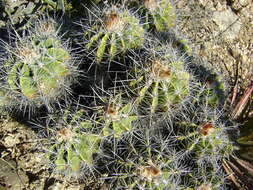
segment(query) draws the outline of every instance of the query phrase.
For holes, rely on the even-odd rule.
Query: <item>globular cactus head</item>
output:
[[[8,45],[5,47],[8,54],[7,58],[4,61],[2,69],[5,72],[4,89],[14,96],[19,101],[13,100],[20,106],[20,102],[26,106],[29,105],[38,106],[43,104],[47,106],[51,103],[59,98],[66,96],[70,91],[70,86],[78,73],[73,59],[72,58],[70,50],[62,42],[58,34],[57,28],[53,27],[55,23],[51,23],[53,20],[44,20],[40,22],[39,28],[36,24],[34,30],[27,36],[19,37],[14,47]]]
[[[126,136],[119,141],[115,142],[114,148],[109,148],[113,154],[106,155],[115,159],[110,162],[112,165],[108,172],[108,183],[110,188],[114,188],[121,187],[125,189],[164,189],[169,187],[171,188],[180,186],[181,177],[185,173],[181,162],[180,157],[172,147],[170,147],[169,142],[164,140],[157,134],[154,131],[147,129],[152,127],[150,127],[145,126],[144,132],[136,130],[135,132]]]
[[[185,65],[184,60],[177,56],[175,52],[169,50],[169,47],[163,46],[152,51],[152,50],[143,56],[143,58],[135,61],[136,67],[131,74],[130,78],[132,78],[130,85],[135,92],[137,96],[136,100],[136,104],[143,105],[149,109],[150,113],[161,112],[169,112],[178,104],[184,102],[190,93],[190,81],[191,77],[189,72],[185,69]]]
[[[197,105],[192,112],[192,114],[189,114],[187,118],[183,116],[182,121],[178,122],[177,128],[183,131],[182,134],[185,134],[177,137],[178,141],[183,141],[186,147],[186,152],[194,153],[196,161],[200,164],[215,163],[222,158],[227,158],[234,151],[235,147],[231,141],[229,135],[234,129],[233,123],[227,119],[227,121],[222,118],[221,115],[222,112],[216,108],[215,110],[207,104],[207,102],[202,105]]]
[[[49,127],[51,132],[52,130],[51,141],[50,139],[51,144],[47,145],[48,149],[47,152],[50,163],[52,160],[55,171],[71,176],[81,177],[83,171],[88,170],[85,172],[93,172],[94,158],[95,154],[99,153],[99,149],[101,138],[100,134],[93,133],[93,126],[91,122],[85,119],[88,116],[84,110],[79,110],[73,113],[67,109],[60,115],[56,115],[55,118],[51,117],[49,121]]]
[[[90,13],[91,15],[90,25],[85,24],[83,25],[85,45],[86,49],[90,52],[95,52],[96,61],[101,62],[103,59],[112,60],[117,54],[122,53],[127,51],[127,50],[139,48],[143,45],[145,37],[145,32],[138,18],[133,15],[130,11],[122,7],[112,6],[110,9],[106,8],[102,10],[94,10],[95,12]]]

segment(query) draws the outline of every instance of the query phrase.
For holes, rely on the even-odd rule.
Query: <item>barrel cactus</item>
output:
[[[3,85],[6,93],[13,97],[12,99],[17,105],[24,106],[39,106],[44,104],[49,107],[50,103],[51,103],[59,98],[64,98],[70,91],[70,86],[73,81],[74,77],[77,73],[75,65],[70,51],[67,46],[63,43],[58,33],[58,29],[56,28],[55,23],[52,19],[41,21],[34,26],[34,30],[28,36],[20,37],[16,40],[14,48],[13,46],[6,45],[7,58],[3,61],[3,65],[1,69],[5,74],[3,77]]]
[[[123,7],[117,8],[119,7],[114,6],[110,8],[94,10],[95,11],[90,13],[91,17],[89,20],[89,24],[85,23],[83,24],[85,47],[90,52],[95,52],[95,56],[98,62],[101,62],[103,59],[108,58],[105,60],[112,60],[117,54],[125,52],[128,50],[137,48],[143,45],[145,37],[145,33],[144,29],[140,23],[139,19],[132,13],[128,10]]]
[[[178,56],[176,52],[169,48],[169,44],[167,47],[165,45],[161,47],[156,49],[151,50],[146,54],[142,55],[142,59],[138,60],[134,63],[136,66],[133,71],[131,75],[135,76],[129,76],[130,79],[133,78],[130,85],[137,94],[136,103],[143,105],[149,109],[150,113],[154,113],[158,111],[163,112],[170,111],[178,104],[185,101],[187,97],[190,93],[190,81],[191,77],[189,72],[186,70],[184,60]]]
[[[65,109],[57,113],[54,113],[48,120],[48,127],[51,129],[48,137],[46,143],[50,142],[49,144],[41,146],[45,149],[46,147],[47,153],[48,161],[52,163],[54,170],[59,173],[72,177],[80,178],[83,175],[82,172],[93,172],[94,159],[93,158],[96,153],[99,153],[99,147],[101,139],[101,135],[94,133],[92,128],[93,126],[91,122],[86,120],[86,112],[82,109],[72,113],[73,110],[69,109]]]

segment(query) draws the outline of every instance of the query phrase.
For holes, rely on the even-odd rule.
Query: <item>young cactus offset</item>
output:
[[[39,24],[34,26],[34,32],[31,28],[31,32],[29,36],[19,37],[16,42],[16,46],[14,47],[6,45],[6,51],[8,52],[8,56],[4,61],[2,69],[4,73],[6,73],[4,84],[4,89],[13,97],[13,101],[18,105],[25,106],[29,105],[36,106],[44,105],[49,106],[48,104],[61,97],[64,97],[66,93],[69,93],[71,84],[76,74],[77,74],[70,51],[65,47],[58,35],[57,29],[53,20],[44,20],[39,22]]]
[[[134,16],[129,10],[112,6],[112,8],[103,10],[94,10],[97,12],[91,14],[96,16],[91,18],[90,25],[86,26],[86,25],[83,26],[84,30],[84,36],[86,41],[85,45],[87,50],[93,52],[95,51],[95,56],[98,62],[100,62],[107,57],[111,60],[118,54],[126,51],[132,49],[138,48],[143,45],[145,32],[143,28],[139,23],[139,19]]]
[[[120,138],[123,135],[133,130],[134,126],[133,122],[137,120],[138,120],[138,116],[134,113],[133,109],[132,102],[125,103],[125,100],[124,102],[122,96],[123,95],[119,94],[109,99],[112,99],[100,110],[99,111],[99,116],[97,122],[103,127],[102,131],[104,136],[107,136],[112,135],[116,138]]]
[[[190,90],[190,75],[184,67],[184,63],[182,59],[178,58],[174,52],[167,51],[165,46],[161,48],[161,52],[157,51],[153,56],[150,52],[148,55],[144,55],[144,60],[142,59],[136,61],[136,65],[141,65],[136,67],[132,75],[135,75],[131,81],[130,85],[137,93],[136,103],[137,105],[141,104],[149,108],[150,112],[153,113],[158,112],[156,111],[163,112],[169,111],[172,107],[184,101],[189,94]]]

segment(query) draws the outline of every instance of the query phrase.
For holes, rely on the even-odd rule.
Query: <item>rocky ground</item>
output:
[[[253,80],[253,22],[253,4],[252,0],[212,0],[208,1],[204,0],[177,0],[177,7],[180,14],[178,18],[178,30],[183,36],[188,38],[192,43],[193,52],[199,55],[217,68],[217,71],[222,73],[230,80],[233,85],[238,85],[243,88],[248,85],[250,80]],[[48,170],[47,165],[44,158],[43,151],[38,149],[39,140],[36,138],[36,134],[33,130],[18,122],[1,114],[0,119],[0,190],[17,190],[21,189],[36,190],[71,190],[86,189],[82,186],[77,184],[70,184],[67,179],[55,173],[51,174]]]

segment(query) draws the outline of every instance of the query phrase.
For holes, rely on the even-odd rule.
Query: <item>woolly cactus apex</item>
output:
[[[40,19],[36,22],[35,22],[33,27],[32,30],[32,34],[33,32],[35,39],[36,37],[43,38],[50,38],[48,37],[58,38],[59,34],[59,24],[55,23],[57,22],[51,18],[48,18],[47,16],[45,17]]]
[[[86,47],[88,51],[94,52],[94,48],[97,55],[95,55],[98,62],[100,62],[104,59],[108,57],[111,61],[117,54],[124,52],[128,50],[138,48],[143,45],[144,41],[144,36],[145,32],[143,28],[139,23],[139,19],[134,16],[131,12],[126,9],[122,8],[116,8],[114,5],[112,8],[99,11],[91,14],[96,14],[96,17],[92,18],[90,22],[92,24],[89,26],[84,26],[84,36],[86,40]]]
[[[185,175],[182,167],[179,163],[178,159],[169,155],[167,155],[160,158],[159,159],[159,155],[154,161],[150,160],[145,161],[143,160],[138,163],[139,167],[137,169],[137,173],[139,176],[139,182],[138,182],[134,185],[140,188],[156,189],[175,188],[180,188],[180,179],[181,175]]]
[[[16,47],[10,47],[6,45],[6,50],[8,54],[2,69],[5,74],[6,72],[4,88],[14,97],[16,97],[15,101],[19,106],[21,101],[26,106],[28,105],[39,106],[44,103],[47,106],[54,101],[62,97],[65,97],[70,91],[70,86],[77,73],[70,51],[63,45],[60,39],[50,33],[57,32],[53,29],[49,32],[48,37],[43,28],[39,28],[45,32],[32,32],[30,36],[21,38],[16,42]]]
[[[101,123],[102,121],[103,129],[103,135],[107,136],[112,134],[115,138],[119,138],[124,134],[133,130],[133,122],[137,120],[138,116],[135,115],[133,111],[133,107],[131,102],[125,104],[120,93],[114,97],[111,98],[111,101],[108,102],[103,111],[101,111],[102,116],[99,118],[98,122]]]
[[[52,130],[55,129],[54,133],[51,140],[52,145],[49,148],[48,154],[48,158],[53,161],[56,171],[61,172],[65,172],[70,175],[82,175],[81,173],[82,169],[87,168],[91,170],[93,166],[94,162],[93,155],[99,152],[100,141],[101,137],[97,134],[91,132],[93,127],[91,122],[85,120],[85,114],[82,110],[78,111],[73,114],[68,110],[65,110],[63,115],[59,116],[63,119],[56,119],[57,122],[49,123]]]
[[[179,59],[172,59],[173,55],[169,54],[164,54],[162,55],[158,55],[152,56],[147,59],[141,61],[146,68],[138,68],[134,70],[133,75],[135,75],[133,80],[131,81],[130,86],[135,89],[136,93],[138,96],[136,99],[136,104],[141,104],[149,108],[151,113],[160,112],[164,112],[169,111],[174,106],[184,101],[189,94],[190,88],[190,75],[184,68],[184,62]]]

